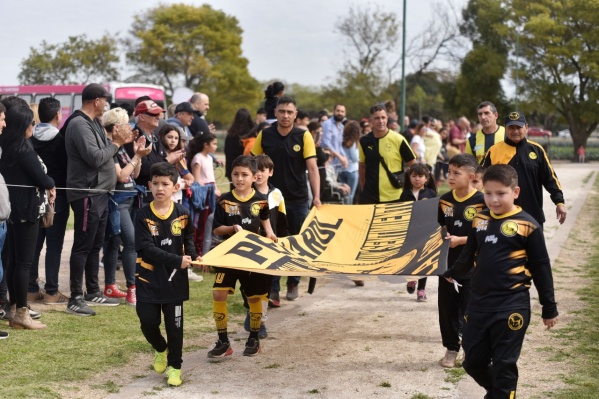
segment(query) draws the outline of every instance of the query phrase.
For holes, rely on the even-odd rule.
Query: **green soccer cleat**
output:
[[[166,370],[167,366],[167,358],[168,350],[163,351],[165,352],[161,352],[155,351],[155,355],[154,362],[153,366],[155,371],[160,374],[161,374]]]
[[[182,384],[181,373],[181,369],[176,369],[172,367],[169,366],[167,370],[167,374],[168,378],[167,383],[170,386],[178,386]]]

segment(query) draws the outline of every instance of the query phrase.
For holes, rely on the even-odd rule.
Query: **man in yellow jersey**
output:
[[[467,141],[465,152],[475,156],[481,165],[485,154],[489,149],[492,146],[503,141],[505,136],[505,129],[497,124],[498,113],[494,104],[489,101],[484,101],[477,106],[477,111],[479,123],[482,125],[482,129],[471,135]]]
[[[402,190],[393,186],[391,182],[386,169],[393,173],[402,171],[404,162],[408,167],[416,162],[416,157],[409,144],[403,136],[387,127],[387,113],[383,105],[376,105],[370,108],[370,121],[373,131],[359,139],[359,181],[361,189],[360,204],[373,204],[398,201]]]

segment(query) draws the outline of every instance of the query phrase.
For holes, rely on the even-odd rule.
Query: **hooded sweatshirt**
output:
[[[61,188],[66,187],[67,161],[67,154],[66,154],[64,137],[59,134],[59,129],[48,123],[41,123],[35,126],[31,140],[34,150],[40,157],[46,166],[48,171],[47,174],[54,179],[57,188]],[[57,190],[57,195],[65,195],[65,190]]]

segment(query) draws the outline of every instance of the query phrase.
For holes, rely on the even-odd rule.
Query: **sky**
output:
[[[107,33],[126,37],[135,14],[160,4],[183,3],[194,5],[208,4],[237,18],[243,32],[242,54],[249,60],[249,69],[252,76],[261,81],[281,79],[287,82],[313,86],[319,86],[332,81],[343,63],[344,40],[335,30],[336,23],[346,15],[351,4],[378,4],[386,11],[397,12],[399,22],[403,20],[403,2],[399,0],[348,1],[344,0],[253,0],[206,0],[202,1],[144,0],[112,0],[96,1],[54,0],[50,1],[34,0],[2,1],[0,5],[0,50],[2,54],[0,64],[0,86],[17,84],[21,61],[28,56],[31,47],[38,48],[43,39],[52,44],[63,43],[71,36],[86,34],[89,39],[96,39]],[[449,3],[465,4],[465,0],[407,0],[407,40],[421,32],[431,18],[432,7],[436,2],[445,5]],[[128,72],[124,69],[121,77],[126,77]],[[406,73],[411,69],[407,64]]]

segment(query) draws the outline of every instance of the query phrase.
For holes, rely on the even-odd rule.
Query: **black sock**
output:
[[[223,333],[218,333],[219,341],[221,341],[223,343],[229,342],[228,337],[228,336],[227,332]]]

